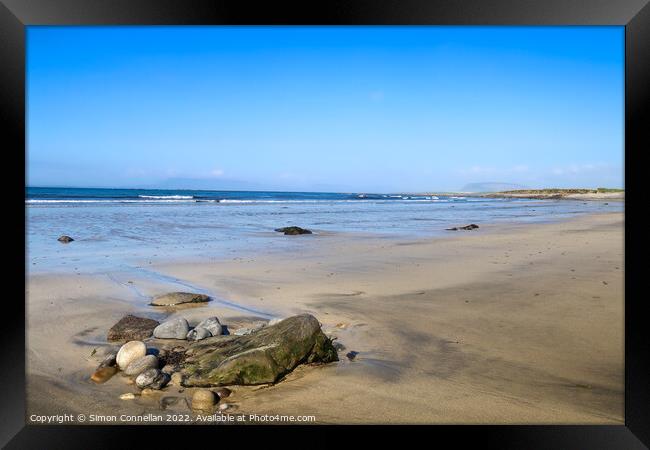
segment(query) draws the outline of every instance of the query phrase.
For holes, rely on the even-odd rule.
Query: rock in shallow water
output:
[[[125,369],[132,362],[146,355],[146,346],[143,342],[139,341],[130,341],[123,345],[118,352],[116,358],[116,362],[120,369]]]
[[[68,243],[74,241],[74,239],[69,236],[65,235],[61,235],[57,240],[62,243]]]
[[[154,337],[161,339],[185,339],[189,331],[189,325],[186,319],[182,318],[178,318],[168,321],[164,322],[156,327],[153,331]]]
[[[210,300],[209,296],[203,294],[183,292],[173,292],[154,297],[151,302],[151,305],[158,306],[171,306],[188,303],[197,303],[206,302]]]
[[[142,357],[137,359],[132,362],[123,370],[126,375],[133,376],[138,375],[146,370],[154,368],[158,368],[159,361],[157,357],[153,355],[146,355]]]
[[[135,380],[135,384],[142,389],[147,388],[154,389],[158,390],[165,386],[170,380],[170,376],[167,374],[162,372],[158,369],[153,368],[145,371],[138,375]]]
[[[329,362],[338,361],[337,352],[333,347],[331,340],[324,335],[316,318],[307,314],[287,318],[276,325],[263,328],[255,333],[244,336],[222,336],[218,338],[208,338],[194,344],[186,351],[182,372],[184,376],[183,386],[251,385],[273,383],[302,363]]]
[[[107,381],[117,372],[117,367],[113,366],[108,367],[101,367],[96,370],[91,377],[91,380],[96,383],[99,384],[105,383]]]
[[[276,232],[281,232],[285,234],[286,235],[293,235],[312,234],[312,231],[295,226],[289,226],[291,227],[286,227],[275,229]]]
[[[154,328],[159,325],[158,321],[151,319],[139,317],[132,315],[126,315],[108,330],[107,340],[112,342],[117,341],[143,340],[151,336]]]
[[[465,230],[469,230],[478,229],[479,227],[478,225],[474,224],[469,224],[469,225],[457,227],[448,228],[445,230],[452,231]]]

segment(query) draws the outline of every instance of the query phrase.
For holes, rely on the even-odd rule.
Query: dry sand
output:
[[[318,423],[623,423],[624,367],[623,217],[622,213],[592,215],[554,224],[482,226],[479,230],[451,232],[451,238],[408,240],[373,238],[344,235],[278,236],[284,239],[317,239],[323,243],[298,254],[270,253],[213,262],[177,263],[154,267],[157,272],[209,290],[231,302],[280,317],[308,311],[322,322],[324,331],[346,347],[337,363],[324,366],[301,366],[280,383],[267,387],[235,387],[230,399],[240,414],[314,415]],[[147,297],[171,288],[135,273],[99,275],[33,275],[27,280],[28,320],[27,336],[28,420],[31,414],[75,413],[94,414],[191,413],[185,400],[192,390],[171,386],[153,396],[124,401],[118,395],[138,391],[119,374],[103,385],[95,385],[87,379],[108,347],[105,340],[107,329],[127,312],[160,319],[172,314],[186,316],[191,323],[214,313],[233,329],[256,320],[255,314],[238,311],[217,302],[172,312],[146,306]],[[161,411],[161,397],[172,397],[174,404]],[[360,353],[352,362],[344,356],[351,349]]]

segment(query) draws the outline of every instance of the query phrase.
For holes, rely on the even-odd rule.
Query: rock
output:
[[[213,391],[220,399],[226,398],[230,396],[232,392],[230,389],[221,387],[223,388],[219,388]]]
[[[69,236],[65,235],[61,235],[57,240],[62,243],[68,243],[74,241],[74,239]]]
[[[101,367],[96,370],[91,377],[91,380],[96,383],[99,384],[105,383],[109,379],[117,372],[117,367],[113,366],[111,367]]]
[[[478,225],[474,224],[469,224],[469,225],[458,227],[447,228],[446,230],[451,231],[465,230],[469,230],[478,229],[479,227]]]
[[[334,348],[338,351],[344,351],[346,348],[343,344],[338,342],[334,342],[333,344]]]
[[[178,318],[164,322],[156,327],[153,331],[154,338],[165,339],[185,339],[189,331],[189,324],[185,318]]]
[[[156,394],[157,392],[156,390],[149,388],[145,388],[141,391],[141,395],[146,396],[150,396]]]
[[[238,329],[233,332],[234,335],[241,336],[250,334],[255,332],[266,326],[266,323],[262,322],[257,322],[250,327],[243,327]]]
[[[218,318],[216,317],[211,317],[204,320],[198,324],[195,328],[202,328],[206,329],[210,332],[212,336],[217,336],[222,334],[223,328]]]
[[[354,360],[358,354],[359,353],[355,351],[351,351],[345,355],[350,361]]]
[[[170,374],[170,375],[175,372],[176,368],[171,364],[167,364],[160,370],[163,372]]]
[[[120,369],[126,368],[132,362],[146,355],[146,346],[143,342],[139,341],[130,341],[123,345],[119,350],[116,357],[116,362]]]
[[[183,385],[187,387],[197,386],[252,385],[274,383],[291,371],[299,364],[320,362],[325,363],[338,360],[337,353],[333,347],[330,339],[324,335],[316,318],[308,314],[303,314],[286,319],[272,327],[265,327],[253,334],[242,336],[224,336],[208,338],[193,344],[186,352],[181,372],[184,376]]]
[[[122,400],[131,400],[136,398],[136,395],[132,393],[127,393],[120,395],[119,399],[120,398]]]
[[[293,235],[312,234],[312,231],[295,226],[289,226],[291,227],[286,227],[275,229],[276,232],[281,232],[285,234],[286,235]]]
[[[145,356],[135,360],[128,365],[124,371],[125,375],[134,376],[138,375],[146,370],[154,368],[158,368],[159,361],[157,357],[153,355],[145,355]]]
[[[243,327],[233,331],[232,335],[238,336],[242,336],[251,334],[253,331],[251,328]]]
[[[140,389],[149,388],[158,390],[165,386],[170,380],[170,376],[168,374],[161,372],[159,369],[153,368],[145,371],[138,375],[135,380],[135,383]]]
[[[110,328],[108,332],[107,338],[109,342],[120,341],[142,340],[151,336],[154,328],[159,325],[158,321],[151,319],[139,317],[132,315],[126,315]]]
[[[205,389],[201,389],[194,392],[192,398],[192,408],[199,410],[211,410],[215,403],[216,399],[214,394],[212,391]]]
[[[173,292],[166,294],[160,295],[153,298],[150,304],[156,306],[171,306],[188,303],[197,303],[208,302],[211,298],[208,296],[203,294],[182,292]]]
[[[268,323],[267,326],[272,326],[277,324],[284,320],[284,318],[273,318],[275,319],[271,319]]]
[[[225,403],[221,404],[220,404],[218,408],[219,410],[224,411],[232,407],[230,406],[232,405]]]
[[[180,386],[182,385],[183,377],[181,373],[180,372],[176,372],[172,374],[171,373],[171,378],[170,380],[171,384],[175,385],[176,386]]]
[[[110,353],[106,355],[104,359],[99,365],[97,369],[98,370],[102,368],[111,367],[115,366],[116,362],[117,352],[110,352]]]
[[[189,340],[192,341],[196,341],[204,339],[208,337],[211,337],[213,335],[208,330],[204,328],[197,327],[192,330],[189,331],[186,337],[188,341]]]

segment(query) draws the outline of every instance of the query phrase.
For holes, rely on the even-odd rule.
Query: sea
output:
[[[454,236],[447,228],[473,223],[478,225],[556,221],[593,212],[622,211],[625,205],[619,201],[542,200],[485,198],[468,194],[352,193],[180,190],[27,187],[26,192],[26,264],[29,272],[75,271],[81,273],[140,267],[176,260],[209,259],[229,259],[271,251],[299,252],[317,243],[320,236],[353,236],[360,238],[406,239]],[[292,225],[310,229],[314,235],[285,236],[273,230]],[[69,235],[75,240],[69,244],[61,244],[56,239],[62,235]]]

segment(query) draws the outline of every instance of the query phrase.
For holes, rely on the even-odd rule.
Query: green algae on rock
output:
[[[330,339],[322,331],[318,320],[309,313],[288,318],[275,325],[265,327],[254,333],[242,336],[220,336],[207,338],[193,345],[187,350],[182,372],[184,376],[183,385],[189,387],[195,386],[252,385],[271,383],[276,382],[300,364],[307,363],[326,363],[339,360]]]

